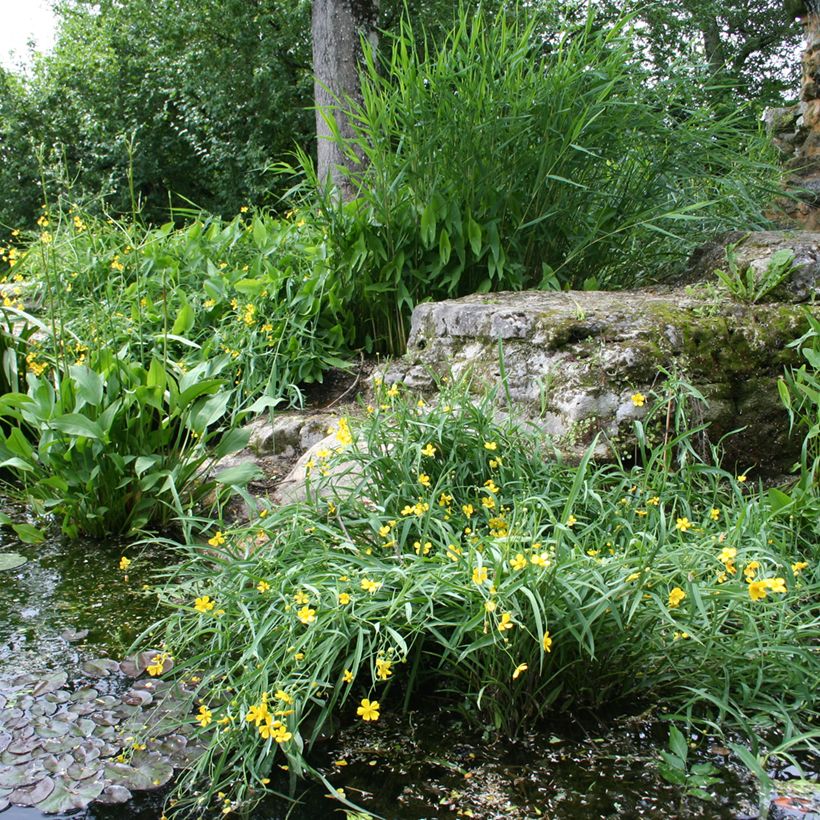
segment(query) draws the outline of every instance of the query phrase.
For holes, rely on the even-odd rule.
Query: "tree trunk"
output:
[[[324,117],[335,116],[340,134],[344,137],[352,136],[352,130],[343,109],[347,99],[360,100],[359,65],[362,56],[361,37],[366,37],[375,44],[378,0],[313,0],[312,19],[313,67],[315,77],[314,94],[316,109],[317,155],[317,169],[319,177],[323,182],[330,180],[343,200],[349,200],[355,193],[354,188],[344,171],[351,163],[338,145],[328,137],[332,134]]]

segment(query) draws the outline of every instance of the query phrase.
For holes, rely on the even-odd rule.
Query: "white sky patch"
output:
[[[8,69],[17,68],[21,63],[27,66],[30,62],[29,42],[34,41],[36,51],[47,52],[53,47],[56,27],[56,18],[48,0],[0,0],[0,65]]]

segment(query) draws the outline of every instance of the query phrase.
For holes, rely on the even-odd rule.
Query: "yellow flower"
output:
[[[414,549],[417,555],[428,555],[432,548],[431,542],[427,541],[423,546],[419,540],[414,543]]]
[[[777,593],[786,593],[787,591],[785,584],[785,579],[781,577],[765,579],[762,581],[770,592]]]
[[[343,673],[342,679],[344,683],[348,683],[348,684],[353,682],[354,678],[352,671],[345,669]]]
[[[473,571],[472,576],[472,580],[474,584],[480,585],[484,584],[488,579],[488,571],[486,567],[476,567]]]
[[[495,494],[499,492],[500,488],[496,485],[492,479],[488,479],[488,480],[484,482],[484,485],[489,492]]]
[[[673,634],[673,640],[686,639],[690,637],[688,632],[681,632],[675,631]]]
[[[384,538],[388,537],[390,535],[391,529],[388,525],[384,525],[379,528],[379,535]]]
[[[546,631],[542,639],[542,647],[544,651],[548,653],[551,652],[553,641],[550,635],[549,631]]]
[[[381,658],[377,658],[376,662],[377,672],[377,676],[379,680],[387,680],[392,674],[392,661]]]
[[[365,591],[370,593],[374,593],[381,587],[381,583],[372,580],[367,578],[363,578],[360,583],[361,588]]]
[[[744,575],[747,581],[751,581],[755,576],[757,571],[760,567],[760,563],[757,561],[750,561],[744,569]]]
[[[275,692],[274,696],[276,699],[288,704],[292,704],[294,702],[294,698],[284,690],[279,689]]]
[[[635,392],[631,397],[632,404],[636,407],[643,407],[647,398],[640,392]]]
[[[274,731],[272,736],[274,741],[280,744],[289,741],[292,737],[292,733],[288,731],[286,726],[278,721],[274,721],[273,728]]]
[[[453,544],[448,545],[446,554],[449,559],[454,562],[457,562],[460,558],[463,552],[461,548]]]
[[[502,461],[501,457],[499,457],[494,459],[490,459],[488,463],[491,469],[496,469],[502,465]]]
[[[493,600],[487,600],[484,604],[485,611],[490,613],[496,610],[497,606],[497,602]]]
[[[724,564],[728,564],[732,562],[737,554],[737,549],[732,547],[724,547],[718,557],[718,561]]]
[[[379,713],[380,705],[378,701],[371,701],[365,698],[361,701],[361,705],[357,709],[357,715],[361,716],[364,721],[375,721],[379,719]]]
[[[626,579],[627,582],[631,582],[639,579],[641,574],[640,572],[632,572]]]
[[[692,526],[691,522],[689,521],[687,517],[678,517],[676,520],[676,527],[679,531],[684,532],[688,531]]]
[[[422,486],[426,487],[430,487],[431,483],[431,479],[428,475],[424,473],[420,473],[418,476],[418,481]]]
[[[710,518],[714,521],[718,521],[721,513],[721,510],[718,508],[710,508]]]
[[[791,564],[792,571],[795,575],[799,574],[802,570],[807,568],[809,564],[805,561],[800,561]]]
[[[338,594],[338,603],[343,606],[347,605],[351,602],[351,597],[349,593],[343,592]]]
[[[214,547],[222,546],[226,541],[225,537],[221,531],[217,531],[213,537],[208,540],[208,544]]]
[[[391,398],[396,398],[399,394],[399,389],[397,384],[393,384],[387,391],[387,395]]]
[[[215,602],[207,595],[195,599],[194,607],[199,612],[203,614],[214,609]]]
[[[491,496],[486,496],[481,499],[483,506],[488,509],[494,509],[496,505],[495,499]]]
[[[309,625],[315,621],[315,610],[306,605],[297,612],[297,617],[302,624]]]
[[[765,581],[756,581],[752,580],[749,582],[748,589],[749,595],[752,601],[758,601],[764,599],[767,595],[767,585]]]
[[[737,476],[737,481],[740,483],[745,483],[747,480],[747,476],[744,474]]]
[[[550,563],[550,557],[547,551],[539,554],[535,553],[531,554],[530,561],[533,565],[538,566],[544,568],[548,567]]]
[[[422,455],[427,457],[431,457],[435,456],[436,452],[436,447],[432,443],[428,443],[421,451]]]
[[[528,665],[526,663],[518,664],[512,674],[512,679],[515,680],[525,671],[528,669]]]
[[[686,592],[679,587],[674,587],[669,594],[668,604],[670,608],[676,608],[686,596]]]
[[[249,709],[245,718],[247,722],[253,722],[257,727],[269,718],[269,712],[267,704],[263,702],[259,705],[252,705]]]
[[[295,593],[293,597],[294,601],[297,605],[303,605],[309,603],[309,597],[304,591],[300,590]]]
[[[121,556],[119,563],[119,569],[123,571],[127,570],[132,561],[125,556]]]
[[[164,670],[164,665],[169,656],[165,653],[163,653],[155,656],[152,660],[150,665],[146,667],[146,670],[150,676],[158,676],[162,674]]]
[[[453,496],[447,493],[442,492],[439,498],[439,503],[438,501],[440,507],[447,507],[451,504],[453,500]]]
[[[512,614],[509,612],[505,612],[501,614],[501,618],[497,625],[498,630],[503,633],[504,631],[511,630],[515,625],[512,621]]]
[[[472,516],[474,512],[474,507],[470,504],[463,504],[462,507],[462,511],[464,515],[468,518]]]
[[[660,502],[660,500],[659,496],[651,496],[647,501],[647,505],[658,506]]]
[[[527,561],[522,553],[518,553],[514,558],[510,560],[510,565],[512,569],[517,570],[521,570],[525,568],[527,564]]]
[[[203,728],[208,726],[212,721],[212,713],[207,706],[203,705],[199,707],[199,713],[196,718],[196,719],[200,724]]]
[[[577,519],[574,515],[570,514],[568,517],[566,524],[569,528],[573,526],[577,523]]]
[[[260,594],[267,592],[270,588],[270,584],[262,579],[257,585],[256,588]]]
[[[492,451],[496,451],[497,449],[497,443],[495,442],[489,442],[485,441],[483,446],[485,450]]]

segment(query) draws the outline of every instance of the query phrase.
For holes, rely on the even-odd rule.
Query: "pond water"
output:
[[[727,760],[718,744],[698,743],[703,754],[720,768],[721,779],[712,802],[696,801],[662,780],[656,768],[659,748],[666,747],[666,727],[645,718],[629,717],[607,721],[606,728],[590,716],[550,726],[503,744],[468,727],[452,706],[441,705],[404,716],[384,715],[377,726],[359,724],[343,730],[317,753],[315,763],[335,788],[343,788],[347,797],[379,817],[416,819],[441,817],[586,819],[591,818],[732,818],[756,816],[754,786]],[[0,694],[19,673],[65,670],[75,687],[87,684],[80,666],[90,658],[123,658],[134,640],[158,614],[150,588],[153,573],[171,557],[145,553],[120,542],[67,542],[55,532],[41,545],[22,545],[8,528],[0,529],[0,552],[19,552],[29,559],[25,565],[0,574]],[[303,784],[294,804],[273,798],[252,813],[253,820],[312,820],[341,815],[322,787]],[[92,806],[70,817],[88,820],[157,820],[161,814],[162,794],[143,794],[124,806]],[[2,813],[2,820],[38,820],[44,816],[38,810],[13,807]],[[133,560],[126,573],[117,568],[122,554]],[[18,520],[24,520],[24,510],[4,506]],[[283,773],[281,789],[288,788]]]

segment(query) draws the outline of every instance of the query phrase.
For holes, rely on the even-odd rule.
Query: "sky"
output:
[[[55,19],[48,0],[0,0],[0,65],[6,68],[13,68],[20,62],[29,63],[28,40],[34,40],[38,51],[48,51],[53,44],[54,37]],[[11,51],[15,52],[15,56],[9,56]]]

